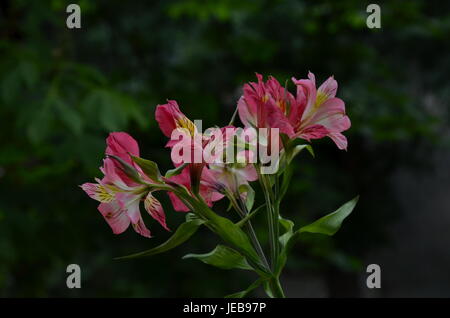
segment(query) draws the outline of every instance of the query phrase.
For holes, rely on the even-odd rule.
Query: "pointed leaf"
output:
[[[340,228],[342,223],[347,216],[351,213],[359,199],[359,195],[353,199],[341,206],[339,209],[332,213],[327,215],[308,225],[300,228],[299,233],[305,232],[325,234],[326,235],[334,235]]]
[[[169,170],[166,171],[165,178],[169,178],[173,176],[179,175],[182,171],[187,165],[187,163],[185,163],[173,169]]]
[[[308,225],[303,227],[296,231],[292,232],[290,221],[286,220],[280,222],[288,231],[279,238],[282,245],[282,248],[275,269],[275,275],[279,276],[286,263],[288,252],[302,232],[319,233],[328,235],[332,235],[337,232],[345,218],[351,213],[359,198],[359,196],[346,203],[334,212]]]
[[[225,298],[242,298],[246,296],[253,290],[260,286],[263,281],[261,278],[260,278],[250,285],[246,290],[235,293],[225,296]]]
[[[149,250],[138,253],[133,254],[126,256],[115,258],[118,259],[126,259],[153,255],[161,253],[167,251],[176,247],[180,245],[189,239],[197,230],[204,222],[204,221],[198,218],[191,218],[184,223],[183,223],[178,227],[176,231],[167,241],[156,247]]]
[[[252,270],[252,268],[247,262],[244,256],[239,253],[233,249],[223,245],[218,245],[215,249],[208,253],[202,254],[188,254],[183,257],[183,259],[194,258],[199,260],[207,264],[218,267],[222,269],[229,269],[238,268],[248,270]]]
[[[279,217],[279,222],[282,227],[286,230],[279,238],[279,240],[283,247],[286,246],[287,243],[292,236],[293,234],[293,230],[294,224],[291,220],[285,219],[280,216]]]

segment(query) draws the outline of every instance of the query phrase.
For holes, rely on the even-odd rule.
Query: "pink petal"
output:
[[[239,117],[241,121],[244,125],[246,127],[254,127],[257,125],[256,110],[256,105],[253,103],[247,103],[246,99],[242,96],[241,96],[238,102],[238,111]]]
[[[136,140],[126,133],[122,132],[112,132],[106,140],[107,146],[105,153],[108,155],[113,155],[119,157],[126,162],[130,164],[134,167],[140,172],[140,169],[133,161],[129,155],[139,156],[139,148]],[[108,172],[112,175],[109,179],[119,177],[126,185],[133,185],[136,183],[130,179],[123,171],[121,163],[116,160],[108,159],[106,160],[110,160],[107,164],[111,164],[114,168]],[[115,172],[111,173],[113,169]],[[107,170],[106,168],[103,170]]]
[[[145,237],[150,238],[151,236],[151,234],[147,227],[146,228],[145,224],[140,216],[137,222],[136,223],[132,223],[133,229],[139,234]]]
[[[337,89],[338,85],[336,80],[331,75],[318,89],[318,93],[321,93],[325,95],[326,97],[326,99],[333,98],[336,96]]]
[[[309,79],[305,79],[299,80],[292,78],[292,80],[297,87],[297,95],[296,99],[298,104],[301,105],[302,111],[300,109],[301,117],[308,116],[312,109],[313,109],[317,94],[316,90],[314,74],[309,73]]]
[[[174,117],[175,117],[175,113],[180,112],[177,102],[169,100],[167,104],[159,105],[156,107],[155,116],[156,120],[158,123],[163,134],[170,138],[172,132],[176,127],[176,123]]]
[[[320,125],[313,125],[308,127],[307,127],[301,131],[301,132],[298,136],[298,137],[309,141],[311,139],[319,139],[324,137],[328,135],[330,133],[329,132],[324,126]]]
[[[245,167],[246,168],[241,169],[241,173],[247,182],[248,181],[255,181],[258,179],[258,175],[256,170],[254,166],[250,164]]]
[[[114,193],[101,184],[95,183],[84,183],[81,187],[88,195],[88,196],[97,201],[105,203],[108,203],[114,200]]]
[[[124,192],[120,192],[116,194],[117,201],[119,205],[126,213],[130,219],[133,224],[136,224],[141,216],[140,213],[139,205],[141,196],[131,193]]]
[[[107,145],[106,152],[107,155],[114,155],[119,157],[129,163],[133,163],[128,153],[130,153],[135,156],[139,156],[139,147],[135,139],[128,134],[124,132],[114,132],[110,133],[106,140]]]
[[[331,98],[323,103],[317,110],[317,111],[310,120],[312,124],[313,123],[322,125],[332,132],[341,132],[346,130],[350,128],[351,124],[349,118],[345,114],[345,104],[341,99],[337,98]]]
[[[339,149],[343,150],[347,150],[347,140],[345,136],[343,134],[339,133],[330,133],[328,136],[333,140]]]
[[[155,117],[159,125],[161,130],[165,136],[170,138],[173,130],[177,128],[185,128],[193,132],[195,128],[194,124],[181,112],[178,105],[176,101],[170,99],[167,104],[158,105],[155,112]]]
[[[104,178],[102,179],[102,183],[111,184],[117,185],[119,187],[123,190],[128,190],[133,186],[138,185],[133,181],[123,172],[122,168],[117,166],[117,161],[110,158],[103,159],[104,166],[99,169],[104,173]]]
[[[290,124],[288,120],[280,108],[275,105],[271,103],[266,103],[267,111],[267,118],[266,120],[270,128],[279,128],[279,132],[287,135],[291,138],[295,133],[292,126]]]
[[[104,218],[111,228],[114,234],[119,234],[124,232],[128,228],[130,221],[128,217],[124,211],[120,207],[115,201],[110,203],[101,203],[98,207],[98,209]]]
[[[148,213],[157,221],[168,231],[170,231],[166,224],[165,214],[162,207],[160,202],[153,196],[151,192],[149,192],[144,202],[145,208]]]

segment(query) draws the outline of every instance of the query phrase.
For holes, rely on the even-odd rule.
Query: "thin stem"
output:
[[[253,246],[256,250],[262,261],[267,270],[270,270],[270,267],[264,252],[257,237],[253,227],[250,220],[245,223],[244,228],[249,236]],[[248,214],[247,208],[245,204],[239,196],[239,199],[236,201],[233,195],[229,194],[228,196],[235,209],[241,217],[241,218],[245,218]]]
[[[267,175],[261,174],[258,170],[260,181],[262,186],[267,208],[268,213],[267,214],[267,218],[269,230],[271,258],[271,269],[274,270],[278,259],[278,253],[279,255],[278,248],[278,217],[274,205],[274,201],[273,194]]]
[[[251,222],[250,218],[245,224],[245,227],[255,248],[260,256],[264,264],[267,268],[268,269],[270,269],[270,267],[264,252],[257,237]],[[249,213],[245,204],[242,200],[240,196],[239,195],[239,200],[240,206],[244,213],[244,217],[248,215]]]
[[[233,125],[235,119],[238,112],[238,108],[237,106],[228,125],[230,126]]]

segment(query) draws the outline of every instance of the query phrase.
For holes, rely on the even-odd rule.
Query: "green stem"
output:
[[[250,222],[250,220],[245,226],[248,234],[254,247],[261,258],[264,265],[266,266],[267,270],[270,270],[270,267],[259,241],[253,228]]]
[[[263,263],[267,270],[270,270],[270,267],[264,252],[257,237],[253,227],[250,220],[245,223],[244,228],[248,235],[254,248],[255,248]],[[229,198],[233,205],[235,209],[241,217],[242,219],[246,217],[249,213],[245,204],[242,200],[238,193],[238,201],[235,200],[233,195],[228,195]]]
[[[278,224],[278,216],[277,212],[276,203],[274,206],[274,198],[269,179],[267,175],[261,174],[259,172],[259,177],[262,186],[267,208],[267,218],[269,230],[271,258],[271,269],[274,270],[278,259],[279,252],[278,235],[279,237]]]
[[[273,297],[278,298],[285,298],[285,296],[284,292],[282,288],[278,277],[273,277],[269,282],[269,287],[272,293]]]

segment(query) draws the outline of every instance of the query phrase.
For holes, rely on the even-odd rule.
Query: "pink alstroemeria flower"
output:
[[[144,205],[147,212],[167,230],[169,230],[166,224],[164,211],[160,203],[152,194],[149,188],[153,181],[147,176],[142,171],[133,161],[130,155],[139,156],[139,148],[136,141],[132,137],[125,133],[121,132],[110,133],[107,139],[107,143],[106,154],[117,156],[134,167],[138,172],[144,183],[145,184],[138,183],[130,179],[124,172],[119,162],[111,158],[104,159],[104,164],[100,169],[104,175],[103,179],[96,179],[97,183],[86,183],[80,186],[91,198],[100,202],[98,209],[112,229],[114,234],[119,234],[124,232],[131,224],[135,231],[145,237],[151,237],[150,232],[144,224],[140,211],[140,201],[144,200]]]
[[[188,164],[183,170],[181,174],[169,178],[170,181],[183,185],[190,191],[192,191],[192,179],[199,180],[199,193],[206,202],[208,206],[212,206],[213,202],[222,199],[226,191],[236,194],[240,185],[253,181],[257,179],[257,173],[253,166],[248,164],[242,165],[231,165],[218,162],[204,161],[203,154],[203,150],[211,143],[215,143],[214,134],[210,135],[206,135],[200,134],[195,126],[180,110],[178,104],[174,101],[168,101],[168,103],[163,105],[158,105],[156,111],[156,118],[163,133],[170,138],[175,129],[181,130],[190,137],[191,154],[191,160],[196,149],[202,153],[201,163],[192,163],[193,159]],[[224,151],[229,145],[229,141],[233,134],[226,134],[237,130],[233,125],[221,128],[217,128],[222,138],[223,147],[217,147],[217,151],[213,157],[224,156]],[[168,193],[175,210],[186,212],[190,209],[177,197],[172,193]],[[166,146],[173,147],[178,143],[183,141],[170,140]],[[241,152],[240,155],[247,154],[246,158],[250,156],[247,152]],[[213,161],[215,159],[210,157],[208,159]],[[174,162],[176,166],[181,164]]]
[[[349,118],[345,113],[345,103],[340,99],[335,97],[338,85],[336,80],[330,76],[317,90],[314,73],[309,72],[308,79],[298,80],[292,77],[292,81],[297,85],[297,94],[296,99],[298,110],[298,116],[292,119],[292,124],[296,132],[296,136],[307,140],[320,138],[327,136],[333,140],[339,149],[347,149],[347,138],[341,133],[351,127],[351,123]]]
[[[223,195],[204,185],[202,181],[208,173],[208,169],[206,164],[201,157],[199,162],[194,164],[194,154],[196,149],[202,154],[203,147],[209,142],[198,132],[196,127],[193,122],[184,115],[180,110],[177,101],[169,100],[167,104],[158,105],[155,112],[155,117],[159,125],[162,132],[170,139],[166,146],[169,147],[174,147],[177,143],[182,141],[173,140],[171,137],[174,130],[177,130],[189,138],[183,138],[184,141],[188,140],[191,148],[191,157],[189,162],[184,162],[188,164],[183,170],[181,174],[169,178],[169,180],[176,183],[184,186],[190,191],[192,191],[192,182],[199,182],[199,193],[208,205],[212,206],[213,202],[221,199]],[[173,206],[176,211],[186,212],[190,210],[181,200],[172,193],[168,193]],[[176,163],[172,156],[172,160],[177,167],[183,163]]]
[[[238,101],[238,108],[239,116],[242,122],[246,127],[263,128],[279,128],[280,132],[292,137],[295,133],[286,116],[287,108],[287,101],[292,102],[294,97],[283,89],[275,78],[271,77],[264,84],[262,75],[257,73],[258,82],[252,82],[245,84],[243,89],[244,93]]]
[[[182,130],[192,138],[196,137],[198,133],[197,129],[194,123],[183,114],[180,110],[178,105],[176,101],[172,100],[168,100],[168,104],[157,105],[155,113],[155,117],[163,134],[170,139],[166,146],[171,147],[178,141],[171,139],[172,135],[172,132],[176,129]]]
[[[337,89],[337,83],[332,76],[326,80],[317,90],[314,75],[310,72],[307,79],[298,80],[291,78],[297,88],[296,98],[283,87],[275,78],[271,77],[264,83],[261,74],[257,74],[258,83],[253,82],[244,85],[244,94],[240,99],[238,103],[239,116],[244,125],[253,127],[280,128],[280,133],[284,133],[291,138],[301,138],[306,140],[317,139],[327,136],[333,140],[339,149],[347,149],[347,141],[342,132],[350,128],[351,124],[345,113],[345,103],[340,99],[335,97]]]

